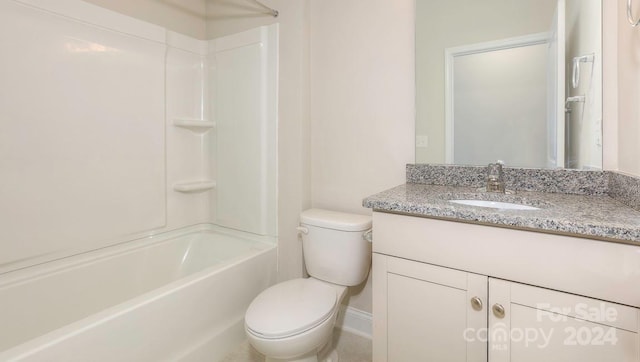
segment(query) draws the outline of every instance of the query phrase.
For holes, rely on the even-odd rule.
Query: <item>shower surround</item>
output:
[[[209,248],[217,239],[202,236],[197,247],[175,247],[173,258],[187,257],[185,249],[209,259],[208,275],[217,275],[220,268],[226,270],[219,286],[237,284],[237,276],[255,287],[244,290],[247,301],[275,281],[273,275],[262,271],[275,269],[276,221],[276,162],[278,25],[272,25],[205,42],[80,1],[10,0],[0,2],[0,42],[4,45],[0,65],[0,179],[0,280],[0,320],[18,319],[14,330],[8,330],[7,341],[22,335],[17,343],[0,346],[0,356],[27,345],[45,352],[64,335],[85,335],[87,325],[77,322],[84,319],[94,325],[98,319],[145,323],[143,319],[126,319],[117,306],[156,305],[156,299],[171,295],[168,285],[181,289],[172,278],[130,295],[126,283],[119,283],[123,270],[131,270],[130,279],[145,278],[122,264],[139,263],[149,268],[144,273],[166,275],[172,267],[164,252],[138,255],[117,261],[115,254],[124,256],[131,246],[148,239],[194,237],[190,227],[199,227],[197,235],[208,235],[208,229],[237,230],[248,234],[229,240],[226,248]],[[96,285],[120,285],[124,289],[94,294],[98,302],[110,300],[111,296],[128,295],[132,299],[120,299],[76,318],[67,318],[60,307],[46,311],[54,321],[53,328],[27,327],[29,314],[41,307],[20,301],[20,296],[39,295],[42,283],[69,302],[64,308],[83,310],[97,303],[72,292],[72,268],[88,279],[94,276]],[[227,254],[248,235],[257,237],[261,246],[253,258],[243,252]],[[77,262],[90,255],[103,268],[99,274],[85,273]],[[225,304],[223,289],[214,289],[217,297],[198,301],[214,309]],[[130,340],[131,356],[152,356],[138,351],[142,345]],[[63,268],[70,284],[53,282]],[[184,274],[187,285],[199,284]],[[20,331],[20,318],[30,332]],[[57,337],[46,342],[40,333]],[[11,309],[9,301],[27,309]],[[108,353],[90,359],[111,359]],[[233,335],[236,341],[244,337],[238,332]],[[251,265],[259,258],[261,267]],[[203,316],[193,313],[194,321]],[[242,272],[244,267],[256,273]],[[14,315],[1,315],[12,310]],[[228,255],[228,262],[219,256]]]

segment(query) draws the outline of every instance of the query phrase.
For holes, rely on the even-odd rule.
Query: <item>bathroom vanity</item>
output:
[[[408,183],[365,199],[364,205],[373,209],[373,269],[374,361],[640,361],[640,212],[614,198],[623,193],[618,176],[605,172],[506,170],[507,188],[517,189],[513,195],[483,193],[478,191],[484,170],[480,168],[430,167],[420,170],[408,166]],[[528,206],[533,209],[505,209],[485,206],[497,202]],[[450,201],[470,199],[486,202],[483,206],[471,206]],[[633,200],[633,196],[625,195],[625,200]]]

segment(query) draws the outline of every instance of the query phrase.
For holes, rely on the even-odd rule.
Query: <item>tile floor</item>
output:
[[[371,340],[339,329],[335,329],[333,337],[335,343],[339,354],[340,362],[372,362],[372,344]],[[220,362],[264,362],[264,357],[250,346],[247,341],[240,346]]]

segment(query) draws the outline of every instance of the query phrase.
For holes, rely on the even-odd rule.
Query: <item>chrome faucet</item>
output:
[[[488,168],[486,183],[486,192],[501,193],[505,193],[505,187],[503,171],[503,161],[498,160],[496,163],[489,163]]]

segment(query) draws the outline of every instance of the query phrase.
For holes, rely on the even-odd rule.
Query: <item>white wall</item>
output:
[[[170,30],[184,34],[194,38],[203,40],[206,36],[205,7],[205,0],[82,0],[90,3],[148,22],[161,26]]]
[[[277,94],[278,72],[277,68],[278,26],[264,26],[209,41],[210,53],[208,60],[212,69],[210,77],[211,87],[209,98],[215,123],[214,163],[216,185],[213,206],[215,214],[211,221],[218,225],[261,235],[276,236],[277,194],[276,182],[277,162]]]
[[[0,233],[0,270],[9,270],[132,239],[209,220],[209,207],[207,194],[179,195],[172,188],[173,182],[197,176],[200,171],[201,138],[167,124],[167,117],[194,117],[202,111],[202,57],[191,49],[194,40],[153,25],[80,1],[52,2],[37,0],[1,2],[1,38],[7,56],[2,57],[0,96],[0,166],[3,176],[0,182],[0,217],[6,222]]]
[[[209,39],[231,34],[264,25],[279,23],[279,78],[278,129],[278,272],[280,281],[302,276],[304,271],[301,246],[296,229],[301,211],[310,207],[309,125],[308,120],[309,59],[308,0],[264,0],[265,4],[278,10],[281,15],[277,18],[262,14],[260,9],[243,0],[209,1],[207,5],[207,35]]]
[[[214,192],[183,193],[174,191],[174,184],[204,180],[212,178],[210,166],[212,157],[211,146],[214,132],[194,132],[188,128],[174,127],[174,121],[187,119],[196,120],[209,118],[208,108],[205,100],[206,80],[206,55],[200,47],[198,41],[173,33],[174,42],[189,46],[183,47],[169,46],[166,55],[166,71],[165,110],[166,132],[165,138],[166,148],[167,182],[166,191],[167,227],[173,229],[192,224],[209,222],[211,211],[211,202],[208,196]]]
[[[414,2],[410,0],[311,0],[311,128],[312,202],[315,207],[365,214],[371,211],[360,206],[364,197],[405,182],[405,164],[414,161]],[[352,289],[349,305],[365,311],[371,311],[370,281],[365,285]]]

